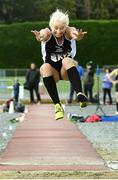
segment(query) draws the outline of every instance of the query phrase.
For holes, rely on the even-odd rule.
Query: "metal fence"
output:
[[[16,80],[18,80],[20,84],[20,89],[19,98],[22,99],[29,99],[29,91],[25,90],[24,91],[23,85],[25,81],[26,74],[28,70],[29,69],[0,69],[0,100],[5,100],[9,99],[13,97],[13,85],[15,84]],[[58,91],[59,89],[60,98],[66,100],[68,95],[69,87],[69,82],[65,82],[66,86],[65,87],[64,82],[62,86],[60,82],[58,84],[57,82]],[[48,95],[47,91],[44,86],[42,79],[41,78],[39,85],[40,94],[42,99],[49,99],[50,97]]]
[[[15,84],[16,80],[18,80],[20,84],[20,99],[29,99],[29,91],[25,90],[24,91],[23,85],[25,81],[26,74],[28,70],[29,69],[0,69],[0,100],[5,100],[9,99],[13,97],[13,85]],[[57,83],[58,92],[59,92],[60,99],[67,100],[69,94],[69,90],[70,84],[68,81],[59,81],[59,83]],[[44,86],[43,83],[42,78],[39,84],[40,93],[42,100],[45,99],[50,99],[49,95],[48,95],[47,91]],[[103,95],[102,94],[101,80],[103,76],[103,73],[101,73],[100,78],[100,92],[101,99]],[[96,91],[97,82],[95,77],[95,83],[93,90],[93,94],[96,94],[97,90]],[[114,89],[113,87],[112,89],[112,94],[113,98],[115,96]]]

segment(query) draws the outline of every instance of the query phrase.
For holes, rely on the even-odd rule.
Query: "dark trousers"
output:
[[[106,95],[108,94],[109,99],[109,103],[112,104],[111,89],[105,88],[103,88],[103,101],[105,105],[106,99]]]
[[[14,98],[15,102],[18,102],[19,98],[19,92],[14,92]]]
[[[34,90],[37,98],[37,101],[40,101],[41,100],[39,92],[39,90],[38,86],[34,87],[31,87],[29,91],[30,93],[30,100],[31,102],[35,102],[34,97]]]
[[[87,84],[84,84],[84,92],[87,97],[88,97],[89,94],[89,99],[91,103],[93,100],[93,85],[89,84],[91,85]]]

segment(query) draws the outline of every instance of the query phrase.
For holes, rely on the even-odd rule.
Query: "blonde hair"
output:
[[[57,9],[56,11],[51,14],[49,24],[50,28],[52,26],[54,22],[58,21],[62,22],[65,26],[68,26],[69,22],[69,17],[67,13],[68,12],[64,12],[61,10]]]

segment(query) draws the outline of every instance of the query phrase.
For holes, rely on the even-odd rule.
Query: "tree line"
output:
[[[0,0],[0,22],[3,23],[10,24],[14,22],[36,21],[45,21],[49,20],[49,15],[57,8],[61,9],[65,11],[68,11],[69,14],[71,19],[118,19],[118,0],[61,0],[63,1],[57,0]]]

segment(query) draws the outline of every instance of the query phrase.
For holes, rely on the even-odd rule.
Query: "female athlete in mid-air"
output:
[[[56,83],[60,80],[69,80],[71,83],[76,92],[78,97],[78,101],[80,102],[80,107],[84,107],[87,106],[87,97],[83,94],[81,82],[79,74],[76,68],[76,64],[73,58],[76,54],[76,50],[75,41],[79,41],[80,40],[84,37],[87,32],[82,31],[82,29],[77,29],[74,27],[70,27],[69,24],[69,18],[67,13],[62,12],[62,11],[57,9],[54,13],[50,16],[49,27],[39,30],[41,31],[34,30],[30,31],[36,36],[37,41],[41,42],[41,46],[42,56],[44,63],[40,68],[40,72],[43,79],[44,84],[51,98],[55,105],[55,118],[56,120],[60,119],[64,117],[64,111],[61,105],[57,90]]]

